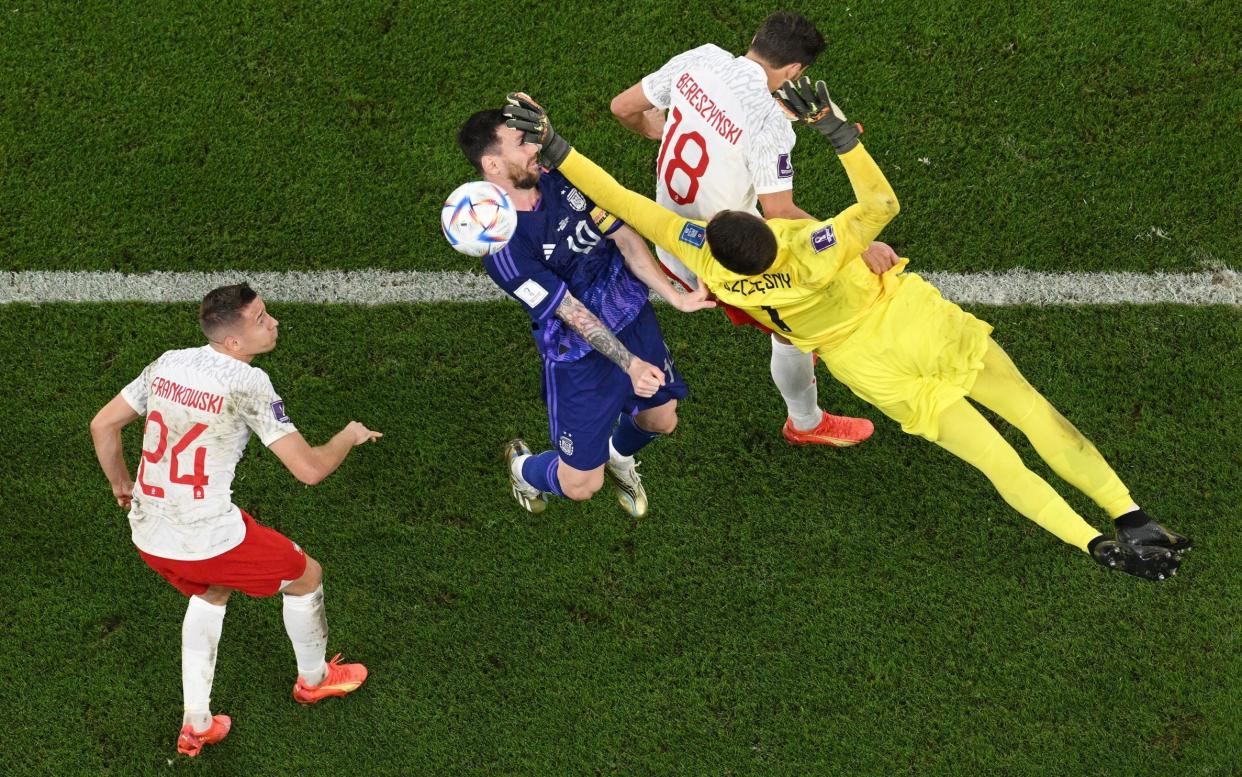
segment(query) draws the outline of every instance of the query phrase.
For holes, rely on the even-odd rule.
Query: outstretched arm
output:
[[[542,106],[523,93],[510,93],[504,112],[508,118],[507,125],[524,133],[523,141],[541,146],[544,163],[558,169],[598,205],[624,221],[645,237],[676,256],[701,278],[711,257],[706,245],[704,224],[683,218],[645,197],[625,188],[603,170],[572,148],[568,142],[554,131]]]
[[[609,235],[609,239],[614,241],[621,252],[626,266],[634,276],[676,309],[687,313],[716,306],[715,302],[709,300],[707,287],[702,284],[694,291],[684,294],[677,291],[670,281],[668,276],[662,271],[643,238],[628,226],[623,226],[615,232]]]
[[[819,81],[813,85],[808,77],[804,76],[796,83],[787,80],[776,96],[788,114],[813,128],[830,141],[848,175],[857,202],[832,219],[832,238],[838,244],[840,256],[851,259],[862,253],[899,211],[899,204],[895,193],[878,166],[858,140],[861,130],[857,124],[848,122],[838,106],[831,100],[825,82]],[[807,226],[808,233],[824,229],[825,222]]]
[[[691,270],[700,275],[707,256],[704,224],[687,219],[659,205],[649,198],[627,189],[596,164],[574,149],[570,149],[569,154],[558,168],[568,179],[601,207],[612,213],[632,227],[640,234],[681,259]]]
[[[327,442],[319,446],[312,447],[299,432],[292,432],[281,437],[270,445],[270,449],[299,481],[307,485],[315,485],[339,468],[354,446],[383,437],[382,433],[370,430],[356,420],[351,422]]]

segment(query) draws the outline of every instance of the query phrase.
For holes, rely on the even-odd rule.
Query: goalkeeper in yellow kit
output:
[[[625,188],[554,132],[543,109],[523,93],[509,95],[508,125],[525,132],[525,141],[541,145],[545,163],[558,169],[596,203],[683,261],[718,298],[776,329],[800,349],[817,352],[836,379],[902,425],[904,431],[925,437],[982,471],[1013,508],[1105,566],[1157,581],[1175,573],[1191,541],[1158,525],[1143,512],[1096,448],[1026,381],[1002,348],[989,336],[993,327],[942,298],[937,289],[915,274],[903,272],[908,259],[876,275],[859,256],[900,209],[895,193],[859,140],[860,128],[846,120],[821,81],[813,85],[805,76],[796,84],[789,82],[776,94],[791,115],[814,128],[830,140],[851,182],[857,202],[827,221],[763,219],[741,211],[722,211],[708,222],[686,219]],[[1108,538],[1084,521],[1048,483],[1025,467],[1017,453],[966,398],[987,407],[1021,430],[1053,471],[1098,503],[1114,520],[1116,538]]]

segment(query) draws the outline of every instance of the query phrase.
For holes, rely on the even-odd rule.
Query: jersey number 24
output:
[[[207,450],[203,445],[193,450],[194,466],[192,474],[180,474],[179,457],[200,434],[208,427],[204,424],[197,423],[173,446],[170,457],[169,483],[192,486],[194,499],[203,499],[205,496],[204,487],[209,483],[205,468]],[[154,451],[143,450],[137,477],[139,486],[145,495],[156,498],[164,498],[165,492],[163,488],[147,484],[143,480],[143,474],[147,464],[159,464],[163,457],[168,443],[168,430],[159,411],[153,411],[147,416],[146,423],[147,427],[153,423],[159,427],[159,438]]]

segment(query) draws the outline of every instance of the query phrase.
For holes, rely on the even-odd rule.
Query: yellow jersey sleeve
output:
[[[827,221],[806,223],[793,233],[789,243],[800,263],[806,267],[812,276],[833,275],[843,265],[861,254],[899,212],[899,204],[895,193],[878,166],[860,142],[855,148],[838,157],[846,171],[855,194],[856,203]]]
[[[648,198],[626,189],[601,168],[576,150],[571,148],[570,153],[557,169],[601,208],[613,214],[646,238],[673,254],[697,275],[702,276],[713,259],[707,246],[705,222],[684,218],[664,208]]]

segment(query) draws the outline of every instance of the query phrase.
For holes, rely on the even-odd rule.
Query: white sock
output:
[[[635,462],[634,456],[625,456],[619,453],[614,446],[611,437],[609,440],[609,457],[612,464],[623,467],[627,467],[632,466]]]
[[[795,429],[804,431],[815,428],[822,421],[822,413],[817,400],[817,385],[812,354],[802,352],[795,345],[779,342],[773,334],[771,341],[772,353],[770,365],[771,375],[787,406],[787,411]]]
[[[195,731],[204,731],[211,725],[210,699],[219,642],[226,609],[226,605],[215,605],[197,596],[190,596],[183,623],[182,634],[182,673],[184,706],[183,725],[189,723]]]
[[[526,454],[515,457],[510,463],[511,472],[521,486],[529,486],[523,475],[523,466],[526,459],[530,458],[531,454]]]
[[[323,682],[327,672],[325,658],[328,630],[323,599],[323,588],[321,584],[315,591],[304,595],[283,594],[283,621],[295,653],[299,675],[306,685],[315,686]]]

